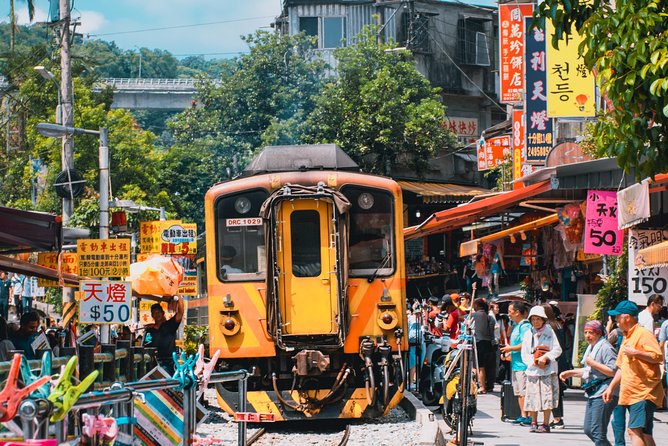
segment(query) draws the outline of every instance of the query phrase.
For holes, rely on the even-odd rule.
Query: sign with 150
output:
[[[668,288],[668,267],[654,267],[642,269],[635,265],[635,260],[637,252],[641,249],[660,243],[666,239],[666,233],[660,229],[629,229],[628,248],[628,299],[639,305],[646,305],[648,297],[653,294],[664,294]]]
[[[130,320],[131,310],[131,282],[117,281],[81,281],[80,286],[79,317],[79,322],[85,324],[93,324],[116,323],[125,324]]]

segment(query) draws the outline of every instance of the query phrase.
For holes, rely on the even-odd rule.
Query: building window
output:
[[[490,66],[490,57],[489,53],[487,35],[485,31],[485,19],[472,18],[460,18],[458,25],[458,57],[460,62],[467,65]]]
[[[345,17],[299,17],[299,31],[309,36],[316,37],[318,48],[323,49],[329,49],[342,47],[346,45]]]

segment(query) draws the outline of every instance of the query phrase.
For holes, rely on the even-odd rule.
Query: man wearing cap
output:
[[[624,339],[621,345],[616,363],[617,369],[615,376],[609,386],[603,394],[603,400],[607,403],[612,401],[613,392],[620,383],[619,404],[629,412],[628,430],[633,446],[656,446],[652,435],[653,425],[653,416],[655,409],[661,405],[663,400],[660,365],[663,359],[659,345],[653,334],[639,325],[638,320],[638,308],[635,303],[627,300],[619,303],[614,310],[609,311],[610,315],[615,316],[618,324],[624,335]]]

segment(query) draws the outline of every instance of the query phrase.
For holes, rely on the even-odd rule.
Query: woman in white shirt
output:
[[[551,412],[558,404],[559,391],[557,358],[563,353],[555,333],[547,322],[547,316],[542,306],[534,306],[529,313],[529,320],[532,326],[532,330],[526,332],[523,339],[521,352],[523,362],[527,365],[526,374],[526,394],[524,404],[524,410],[528,412],[532,420],[530,432],[549,433],[550,429],[549,425]],[[543,424],[539,427],[537,420],[539,411],[543,411]]]

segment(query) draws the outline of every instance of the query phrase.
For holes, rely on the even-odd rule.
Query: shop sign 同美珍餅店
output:
[[[525,42],[524,38],[525,30],[525,17],[531,17],[533,12],[533,4],[523,4],[509,3],[499,5],[500,61],[500,97],[502,103],[521,103],[525,89],[524,68]]]
[[[584,252],[590,254],[598,254],[619,256],[622,254],[623,240],[623,231],[618,229],[618,222],[617,217],[618,213],[617,196],[616,191],[592,190],[588,190],[587,194],[585,228]]]

